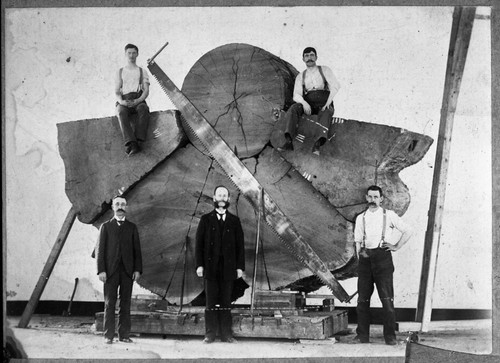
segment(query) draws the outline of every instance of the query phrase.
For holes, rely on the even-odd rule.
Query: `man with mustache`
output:
[[[105,303],[104,318],[104,335],[106,344],[112,344],[115,333],[115,307],[119,291],[120,305],[118,321],[118,335],[119,341],[129,343],[133,342],[129,336],[131,327],[130,308],[133,282],[138,280],[142,273],[142,256],[138,230],[135,224],[126,219],[127,201],[123,196],[115,196],[112,201],[112,209],[114,213],[114,217],[101,225],[96,249],[97,271],[99,278],[104,284],[104,299]]]
[[[196,235],[196,249],[195,254],[197,270],[197,275],[204,278],[204,285],[206,298],[205,321],[205,343],[213,343],[220,328],[221,342],[235,343],[232,333],[231,297],[234,281],[242,276],[245,268],[244,241],[243,231],[239,218],[228,211],[230,200],[229,190],[223,185],[215,187],[213,199],[215,209],[211,212],[202,216],[199,223]]]
[[[358,325],[356,330],[357,334],[353,341],[357,343],[368,343],[370,331],[370,301],[375,283],[383,308],[383,332],[385,343],[389,345],[397,345],[395,330],[395,319],[393,279],[394,266],[391,252],[397,251],[407,243],[412,233],[410,227],[393,211],[384,209],[380,206],[384,198],[381,187],[373,185],[367,188],[365,199],[368,203],[368,209],[356,217],[354,236],[358,260],[358,300],[357,307]]]
[[[132,44],[125,45],[125,54],[127,61],[127,65],[119,69],[115,77],[116,112],[125,146],[125,151],[129,156],[140,151],[140,142],[145,142],[149,121],[149,107],[145,101],[149,94],[149,79],[147,71],[141,67],[137,66],[136,61],[139,53],[137,45]],[[131,115],[137,114],[137,121],[133,129],[132,125]]]
[[[293,99],[296,103],[291,106],[287,111],[285,115],[285,134],[286,142],[283,149],[288,150],[293,150],[293,140],[297,135],[297,125],[301,116],[305,113],[307,115],[318,114],[318,122],[328,130],[332,122],[334,111],[333,99],[340,88],[340,84],[330,68],[326,66],[318,66],[316,63],[317,57],[317,53],[315,49],[311,47],[306,47],[303,52],[303,60],[306,65],[306,70],[298,74],[295,80]],[[326,137],[324,133],[320,132],[316,137],[312,152],[319,155],[319,149],[326,141]]]

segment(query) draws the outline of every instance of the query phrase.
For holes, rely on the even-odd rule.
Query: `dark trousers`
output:
[[[126,273],[122,264],[120,262],[120,265],[116,272],[109,276],[104,284],[104,300],[105,304],[104,317],[104,334],[105,338],[112,339],[115,333],[115,308],[119,289],[119,294],[120,302],[118,320],[118,334],[119,338],[128,338],[130,333],[131,325],[130,311],[133,282],[132,278]]]
[[[358,336],[362,339],[369,340],[370,320],[370,299],[373,293],[375,283],[383,308],[383,332],[386,342],[392,340],[396,339],[395,330],[395,317],[393,279],[394,266],[392,260],[392,256],[390,251],[386,251],[380,248],[374,249],[364,249],[367,253],[368,257],[364,257],[360,254],[358,266],[358,302],[357,306],[358,326],[356,331]]]
[[[116,111],[119,122],[120,128],[125,145],[133,141],[145,141],[146,139],[147,131],[149,123],[149,107],[144,101],[135,107],[126,107],[119,104],[116,105]],[[135,125],[135,133],[132,124],[132,115],[137,114],[137,121]]]
[[[329,129],[331,124],[334,112],[334,108],[333,103],[330,107],[323,111],[320,109],[325,105],[329,93],[320,91],[311,91],[304,98],[306,102],[308,102],[311,107],[311,114],[318,114],[318,123],[319,123],[326,128]],[[288,134],[293,139],[297,134],[297,128],[300,117],[305,113],[301,103],[294,103],[287,111],[285,115],[285,135]],[[319,134],[315,139],[315,141],[322,139],[326,140],[323,134]]]
[[[226,339],[232,337],[232,326],[231,303],[231,298],[234,280],[224,280],[222,265],[223,267],[223,262],[219,261],[216,279],[204,279],[206,299],[205,319],[206,337],[210,339],[215,339],[219,328],[221,339]]]

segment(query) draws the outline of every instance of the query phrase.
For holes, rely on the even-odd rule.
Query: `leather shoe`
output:
[[[237,343],[237,340],[236,339],[232,337],[228,337],[228,338],[221,339],[222,342],[231,343]]]
[[[293,142],[290,140],[286,142],[282,148],[284,150],[289,150],[293,151],[294,149]]]
[[[396,345],[398,344],[397,340],[393,339],[386,341],[387,346],[388,345],[393,345],[391,346]]]
[[[132,141],[129,146],[129,148],[128,155],[130,156],[137,153],[141,150],[137,142],[133,141]]]
[[[313,155],[314,154],[319,156],[320,154],[320,147],[321,145],[319,139],[318,142],[317,140],[313,146],[312,151]]]
[[[132,148],[132,144],[133,143],[129,142],[125,145],[125,150],[126,154],[129,154]]]
[[[205,337],[203,341],[203,343],[208,344],[212,343],[216,340],[213,338]]]
[[[352,339],[352,343],[359,344],[357,343],[361,343],[364,344],[369,343],[369,339],[365,338],[363,338],[357,335],[358,336],[356,336]]]
[[[134,342],[129,338],[120,338],[119,341],[121,342],[130,343]]]
[[[105,338],[105,339],[104,343],[107,344],[112,344],[113,343],[113,339]]]

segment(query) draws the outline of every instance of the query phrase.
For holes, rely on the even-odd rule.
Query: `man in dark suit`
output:
[[[105,302],[104,321],[104,331],[105,343],[112,344],[115,331],[115,308],[119,287],[120,293],[120,303],[118,327],[118,333],[119,341],[130,343],[132,341],[129,336],[131,327],[130,310],[133,282],[138,280],[142,272],[142,257],[138,230],[135,224],[125,219],[127,207],[127,200],[121,196],[115,196],[112,201],[112,208],[114,212],[114,217],[101,225],[96,249],[97,271],[99,278],[104,284],[104,298]]]
[[[196,233],[196,257],[197,275],[204,278],[204,283],[206,298],[205,321],[206,331],[204,343],[212,343],[215,339],[219,327],[222,342],[236,342],[232,335],[231,297],[234,281],[242,276],[245,268],[244,247],[244,239],[243,232],[239,218],[227,211],[230,203],[229,190],[223,186],[215,187],[213,200],[215,209],[211,212],[202,216]]]

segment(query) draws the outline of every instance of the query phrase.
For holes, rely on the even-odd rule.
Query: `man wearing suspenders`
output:
[[[149,94],[149,79],[147,71],[137,65],[136,60],[138,56],[138,47],[132,44],[125,45],[125,55],[128,62],[126,66],[118,70],[115,81],[116,111],[125,146],[125,151],[129,156],[140,151],[140,142],[145,141],[149,122],[149,108],[145,101]],[[131,117],[132,114],[137,114],[137,121],[135,125],[135,131],[132,126]]]
[[[383,331],[385,343],[389,345],[397,345],[395,330],[395,317],[393,283],[393,276],[394,268],[391,252],[395,252],[407,243],[412,233],[410,227],[393,211],[379,207],[383,200],[383,193],[381,188],[377,186],[370,186],[367,190],[366,199],[368,203],[368,209],[356,218],[354,237],[358,259],[358,301],[357,306],[358,326],[356,330],[357,334],[353,341],[361,343],[368,343],[370,331],[370,301],[375,283],[383,308]]]
[[[289,108],[285,116],[285,133],[286,143],[282,149],[293,150],[293,144],[292,140],[297,136],[297,125],[300,117],[305,113],[306,115],[317,114],[319,123],[328,129],[332,122],[334,111],[333,99],[340,88],[340,84],[329,67],[316,65],[317,53],[315,49],[311,47],[306,47],[303,52],[303,60],[308,68],[305,71],[298,74],[295,80],[293,99],[296,103]],[[312,152],[319,155],[319,147],[326,142],[326,138],[321,134],[315,141]]]

